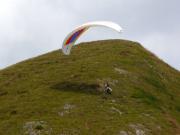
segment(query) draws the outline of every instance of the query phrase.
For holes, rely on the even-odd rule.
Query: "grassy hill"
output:
[[[174,69],[145,49],[139,43],[123,40],[109,40],[105,41],[101,41],[82,43],[72,49],[71,55],[67,56],[63,55],[59,50],[19,63],[0,71],[0,135],[89,135],[141,135],[148,134],[169,135],[180,134],[180,129],[179,125],[180,119],[180,72]],[[112,95],[105,94],[103,91],[105,82],[108,82],[113,90]]]

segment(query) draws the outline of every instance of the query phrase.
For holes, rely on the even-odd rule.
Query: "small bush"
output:
[[[43,126],[39,124],[40,125],[38,125],[34,128],[37,130],[43,130]]]

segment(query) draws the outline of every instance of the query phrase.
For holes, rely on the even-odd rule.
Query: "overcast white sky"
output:
[[[109,21],[113,21],[121,25],[124,29],[124,33],[120,35],[110,30],[100,28],[91,30],[82,37],[78,42],[102,39],[119,38],[138,41],[145,47],[154,53],[160,58],[175,68],[180,70],[180,0],[88,0],[90,1],[84,0],[0,0],[0,67],[1,69],[25,59],[29,58],[54,50],[61,48],[64,37],[75,27],[83,23],[90,21],[104,20]]]

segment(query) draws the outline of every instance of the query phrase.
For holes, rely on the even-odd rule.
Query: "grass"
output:
[[[152,107],[154,107],[159,108],[161,104],[159,102],[157,98],[157,97],[150,93],[140,89],[138,89],[136,93],[133,94],[135,95],[132,95],[133,98],[140,99],[140,100],[142,103],[146,103],[148,105],[152,105]]]
[[[99,41],[83,43],[73,48],[71,55],[67,56],[63,55],[61,51],[57,50],[19,63],[0,71],[0,134],[9,135],[30,134],[30,127],[24,130],[24,126],[29,122],[45,121],[46,126],[36,127],[32,129],[35,133],[40,127],[41,134],[51,134],[55,135],[64,134],[100,134],[118,134],[122,131],[134,134],[138,128],[147,134],[158,134],[166,135],[179,133],[180,111],[180,72],[174,69],[155,56],[155,55],[143,48],[139,43],[123,40],[107,40],[105,41]],[[103,84],[108,81],[113,90],[112,95],[106,95],[103,91]],[[66,109],[67,104],[74,107]],[[117,112],[120,111],[121,115]]]

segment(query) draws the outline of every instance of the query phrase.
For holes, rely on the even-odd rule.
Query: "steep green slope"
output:
[[[180,72],[175,70],[146,50],[139,44],[135,42],[122,40],[110,40],[108,41],[99,41],[79,44],[81,45],[74,47],[70,56],[65,56],[58,50],[17,64],[0,71],[0,134],[5,135],[20,135],[18,134],[35,135],[76,135],[81,134],[88,135],[92,135],[96,134],[101,135],[119,135],[134,134],[141,135],[146,134],[171,135],[180,133],[179,127],[180,117]],[[109,82],[113,90],[112,95],[108,95],[103,92],[104,82]]]

